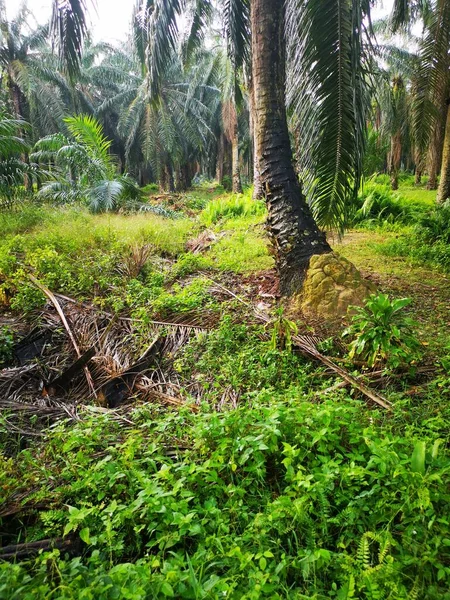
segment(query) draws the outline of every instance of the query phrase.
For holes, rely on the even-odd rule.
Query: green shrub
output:
[[[416,231],[410,229],[409,235],[401,235],[398,237],[379,244],[374,244],[374,249],[378,252],[386,256],[397,257],[404,257],[413,264],[424,267],[426,265],[448,272],[450,271],[450,246],[447,242],[439,241],[432,243],[425,241],[418,236]]]
[[[232,180],[231,176],[227,175],[222,176],[221,185],[225,191],[230,192],[231,192],[232,188]]]
[[[200,278],[196,278],[191,282],[183,286],[176,283],[170,291],[163,291],[155,300],[152,304],[152,308],[155,314],[165,315],[173,313],[177,313],[188,312],[202,307],[207,301],[211,301],[212,298],[208,290],[211,284],[207,281]]]
[[[406,600],[413,598],[444,600],[450,599],[449,453],[431,429],[422,436],[401,437],[374,411],[365,410],[364,404],[342,397],[317,404],[295,398],[276,401],[271,393],[263,391],[249,404],[224,413],[161,410],[151,404],[127,414],[127,427],[114,415],[83,415],[83,420],[73,426],[61,425],[51,430],[41,448],[24,451],[14,460],[3,460],[0,471],[1,484],[11,491],[33,489],[28,515],[16,532],[20,542],[73,533],[82,540],[82,556],[66,558],[57,551],[47,552],[28,562],[0,563],[0,600],[86,599],[213,598],[243,599],[344,598]],[[43,502],[48,509],[31,509]],[[4,505],[9,497],[2,495],[0,505]]]
[[[445,244],[450,244],[450,200],[447,200],[444,204],[437,206],[431,211],[420,219],[417,229],[418,237],[428,243],[442,242]]]
[[[210,261],[203,256],[196,254],[191,253],[187,253],[180,256],[177,261],[173,267],[172,272],[175,277],[184,277],[190,274],[194,273],[199,270],[207,268],[210,266]]]
[[[412,319],[405,315],[403,309],[411,303],[411,299],[407,298],[390,300],[386,294],[372,294],[367,300],[364,308],[353,307],[357,312],[352,318],[352,324],[344,331],[343,336],[350,336],[354,338],[350,344],[349,359],[358,358],[366,362],[369,367],[384,365],[395,368],[412,363],[417,357],[419,344],[412,331],[417,325]]]
[[[159,191],[159,187],[157,183],[150,183],[140,188],[142,193],[146,194],[150,194]]]
[[[208,397],[215,401],[219,400],[226,389],[233,389],[247,399],[257,390],[266,389],[278,394],[294,385],[299,389],[306,387],[309,368],[302,357],[292,353],[289,347],[289,334],[294,331],[291,322],[285,323],[286,319],[271,324],[272,333],[262,326],[249,327],[245,325],[234,323],[229,315],[225,315],[216,329],[195,339],[184,349],[176,364],[179,372],[186,376],[195,376],[208,392]],[[271,340],[262,341],[263,335],[274,334]]]

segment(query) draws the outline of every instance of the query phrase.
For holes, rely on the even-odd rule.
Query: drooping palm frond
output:
[[[196,52],[201,48],[208,25],[210,25],[214,10],[213,3],[209,0],[186,0],[187,8],[185,12],[185,17],[188,21],[184,38],[182,42],[182,47],[183,61],[187,64]]]
[[[249,61],[250,19],[250,0],[224,0],[222,12],[223,12],[224,33],[227,44],[227,50],[235,68],[238,68]]]
[[[445,102],[450,76],[449,72],[450,66],[449,50],[450,46],[450,3],[445,0],[437,0],[432,5],[432,10],[428,17],[425,32],[419,44],[419,53],[418,67],[412,82],[412,90],[413,100],[412,113],[413,129],[415,142],[420,151],[424,152],[428,144],[431,134],[435,128],[439,117],[441,105]]]
[[[24,139],[17,133],[29,129],[29,124],[22,119],[16,119],[0,116],[0,157],[2,161],[16,154],[22,153],[28,151],[28,145]]]
[[[391,13],[388,22],[389,26],[394,33],[401,29],[407,29],[420,18],[426,24],[432,11],[432,0],[394,0]]]
[[[306,3],[299,0],[288,0],[286,7],[288,55],[288,100],[298,123],[301,146],[302,179],[317,222],[322,226],[343,229],[349,204],[356,194],[359,187],[364,149],[367,111],[369,107],[367,90],[368,84],[364,50],[365,32],[363,21],[369,10],[368,3],[357,0],[310,0]]]
[[[99,163],[103,164],[105,169],[109,170],[113,167],[110,153],[111,141],[104,135],[102,126],[94,117],[87,115],[76,115],[78,116],[68,117],[64,119],[69,131],[78,143],[83,145],[88,150],[93,160],[99,161]]]
[[[139,59],[143,68],[148,73],[150,89],[153,97],[156,98],[158,93],[162,76],[170,62],[172,54],[175,50],[178,39],[178,30],[177,19],[181,15],[183,4],[182,0],[138,0],[136,7],[133,25],[135,43]]]
[[[23,131],[29,129],[29,125],[21,119],[14,119],[0,114],[0,208],[4,205],[8,205],[17,194],[19,186],[23,186],[26,176],[31,180],[37,180],[40,174],[37,164],[30,164],[24,157],[28,151],[28,145],[21,135]]]
[[[53,7],[51,21],[51,30],[58,49],[60,61],[72,81],[79,72],[83,45],[87,32],[87,23],[86,19],[87,7],[86,0],[53,0]]]

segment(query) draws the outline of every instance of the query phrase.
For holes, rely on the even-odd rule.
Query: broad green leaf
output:
[[[423,441],[419,441],[415,444],[411,459],[411,468],[413,472],[417,472],[423,474],[425,473],[425,459],[426,443]]]

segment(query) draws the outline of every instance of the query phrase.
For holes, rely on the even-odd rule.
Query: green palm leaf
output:
[[[363,20],[370,10],[367,3],[360,4],[357,0],[310,0],[305,3],[300,0],[287,0],[288,68],[288,99],[298,123],[302,145],[302,176],[315,218],[321,226],[343,229],[346,219],[348,206],[356,195],[361,177],[366,128],[366,116],[369,106],[367,90],[367,70],[364,64],[363,42],[364,38]]]

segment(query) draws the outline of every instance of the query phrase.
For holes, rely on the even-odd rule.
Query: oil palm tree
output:
[[[424,23],[424,34],[419,45],[419,63],[417,71],[413,108],[413,127],[415,142],[418,148],[423,151],[427,149],[431,140],[441,147],[433,149],[432,159],[442,155],[441,178],[437,196],[437,201],[441,202],[450,196],[450,153],[444,149],[450,148],[450,104],[448,95],[450,87],[450,3],[446,0],[435,0],[423,3],[410,0],[395,0],[391,21],[393,30],[396,31],[402,27],[407,27],[420,17]],[[436,131],[445,123],[443,135]]]
[[[22,136],[24,131],[28,130],[30,126],[27,122],[4,114],[0,114],[0,207],[9,206],[16,199],[26,180],[31,181],[39,181],[44,172],[39,169],[38,165],[24,160],[23,157],[28,155],[29,147],[27,142]]]
[[[383,106],[384,108],[383,112],[384,118],[382,129],[387,137],[390,139],[390,147],[387,159],[388,172],[390,176],[392,190],[398,190],[398,179],[403,151],[405,147],[408,134],[408,104],[407,93],[404,80],[401,74],[395,73],[385,90]]]
[[[26,119],[29,115],[29,107],[25,89],[30,70],[36,62],[37,52],[44,42],[48,33],[48,27],[40,26],[36,23],[32,14],[28,9],[26,3],[22,4],[16,16],[10,22],[7,18],[4,0],[0,0],[0,70],[5,81],[8,92],[11,110],[17,119]]]
[[[96,113],[100,118],[114,110],[118,116],[118,131],[125,143],[125,150],[128,163],[142,159],[150,164],[161,188],[174,191],[176,184],[179,189],[188,185],[190,166],[198,160],[205,148],[212,133],[209,123],[219,97],[219,90],[213,86],[201,81],[201,65],[190,70],[189,74],[184,72],[178,55],[172,51],[164,68],[164,73],[157,85],[153,86],[150,72],[143,68],[131,52],[124,51],[111,57],[111,61],[104,66],[120,64],[115,92],[100,105]]]
[[[59,133],[38,140],[31,158],[37,162],[51,164],[56,166],[55,180],[46,182],[39,192],[39,196],[63,203],[78,201],[86,201],[93,212],[101,212],[115,209],[121,201],[139,199],[140,193],[137,185],[128,175],[118,175],[116,162],[110,152],[111,142],[104,136],[101,125],[91,116],[80,115],[64,119],[70,136]]]
[[[345,220],[345,206],[359,184],[365,125],[364,103],[365,77],[361,56],[364,17],[369,13],[369,2],[353,0],[347,3],[291,0],[285,2],[269,0],[224,0],[220,4],[234,44],[235,52],[246,52],[251,55],[254,108],[253,116],[256,154],[268,211],[268,226],[283,293],[290,294],[299,290],[311,256],[332,251],[318,225],[342,227]],[[147,70],[156,84],[170,49],[175,47],[177,15],[181,12],[181,3],[177,0],[163,1],[143,0],[139,1],[141,56],[147,63]],[[301,114],[310,139],[305,140],[305,148],[313,148],[310,142],[314,137],[321,150],[308,157],[314,183],[310,188],[310,205],[303,195],[292,162],[292,152],[288,129],[286,105],[286,68],[296,73],[289,80],[291,98],[298,111],[302,109],[297,101],[299,89],[304,86],[313,91],[316,101],[307,103],[307,110]],[[299,52],[287,42],[296,39]]]

